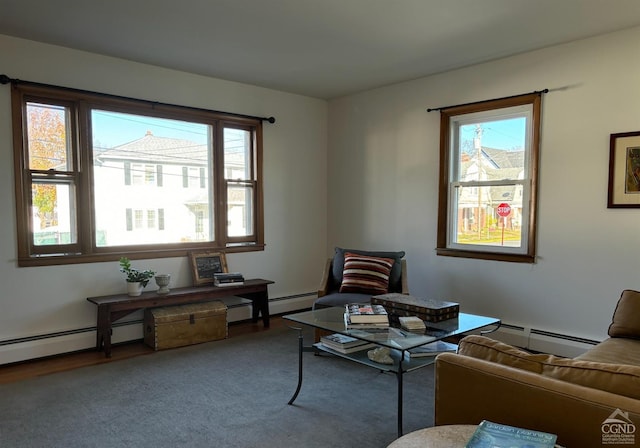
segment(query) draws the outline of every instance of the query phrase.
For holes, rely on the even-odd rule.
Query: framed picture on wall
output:
[[[224,273],[228,272],[227,264],[225,254],[221,252],[190,252],[190,259],[194,285],[213,284],[214,282],[214,273]]]
[[[640,131],[631,132],[611,134],[610,141],[609,178],[608,191],[608,208],[640,208]]]

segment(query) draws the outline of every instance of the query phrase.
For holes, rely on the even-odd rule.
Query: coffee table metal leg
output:
[[[402,357],[399,361],[397,376],[398,386],[397,395],[398,393],[397,412],[397,422],[398,438],[403,435],[403,376]],[[405,355],[401,351],[402,356]]]
[[[295,392],[287,404],[292,405],[299,393],[301,388],[302,383],[303,365],[303,337],[302,328],[296,327],[289,327],[298,331],[298,348],[299,352],[298,375],[298,383]]]

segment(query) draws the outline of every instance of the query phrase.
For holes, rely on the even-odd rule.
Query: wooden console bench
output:
[[[97,338],[96,349],[99,351],[103,349],[107,357],[111,357],[111,345],[112,323],[138,310],[155,307],[209,301],[234,296],[250,299],[253,307],[252,318],[255,323],[261,314],[264,327],[269,327],[268,285],[274,283],[273,281],[261,279],[244,280],[244,285],[218,287],[214,286],[200,286],[177,288],[171,289],[167,295],[158,295],[156,291],[144,292],[140,296],[134,297],[123,294],[87,298],[88,301],[97,305]]]

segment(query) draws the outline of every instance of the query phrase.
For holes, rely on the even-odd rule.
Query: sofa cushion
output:
[[[608,331],[609,337],[640,339],[640,292],[632,290],[624,290],[621,295],[614,312],[612,322],[609,327]]]
[[[621,395],[640,400],[640,367],[628,365],[586,361],[550,356],[550,362],[543,364],[543,376],[551,377],[556,379]]]
[[[394,260],[390,258],[377,257],[347,252],[345,258],[342,283],[339,292],[342,293],[359,293],[375,295],[387,293],[389,288],[389,279]]]
[[[640,340],[636,339],[620,338],[609,338],[573,359],[606,363],[632,365],[640,367]]]
[[[541,373],[542,369],[541,360],[549,355],[535,355],[520,349],[485,336],[475,335],[470,335],[465,337],[459,342],[458,353],[464,355],[488,361],[537,373]]]
[[[401,292],[400,282],[401,282],[402,271],[401,260],[406,255],[404,251],[393,252],[383,251],[368,251],[353,249],[348,249],[336,247],[332,265],[332,275],[334,283],[332,289],[338,290],[341,285],[344,267],[345,252],[376,257],[389,258],[393,259],[394,261],[389,280],[389,288],[390,292]]]
[[[637,399],[640,399],[640,367],[636,366],[563,358],[547,354],[531,354],[527,352],[484,336],[472,335],[464,338],[460,341],[458,353],[464,355],[540,374],[560,380]]]

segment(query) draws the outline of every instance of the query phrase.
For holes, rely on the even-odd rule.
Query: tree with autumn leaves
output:
[[[67,142],[65,116],[65,110],[59,107],[40,104],[30,104],[27,109],[29,160],[29,169],[33,171],[68,170]],[[33,206],[39,219],[41,228],[57,225],[58,221],[55,211],[57,200],[57,185],[33,182],[32,187],[32,196]]]

